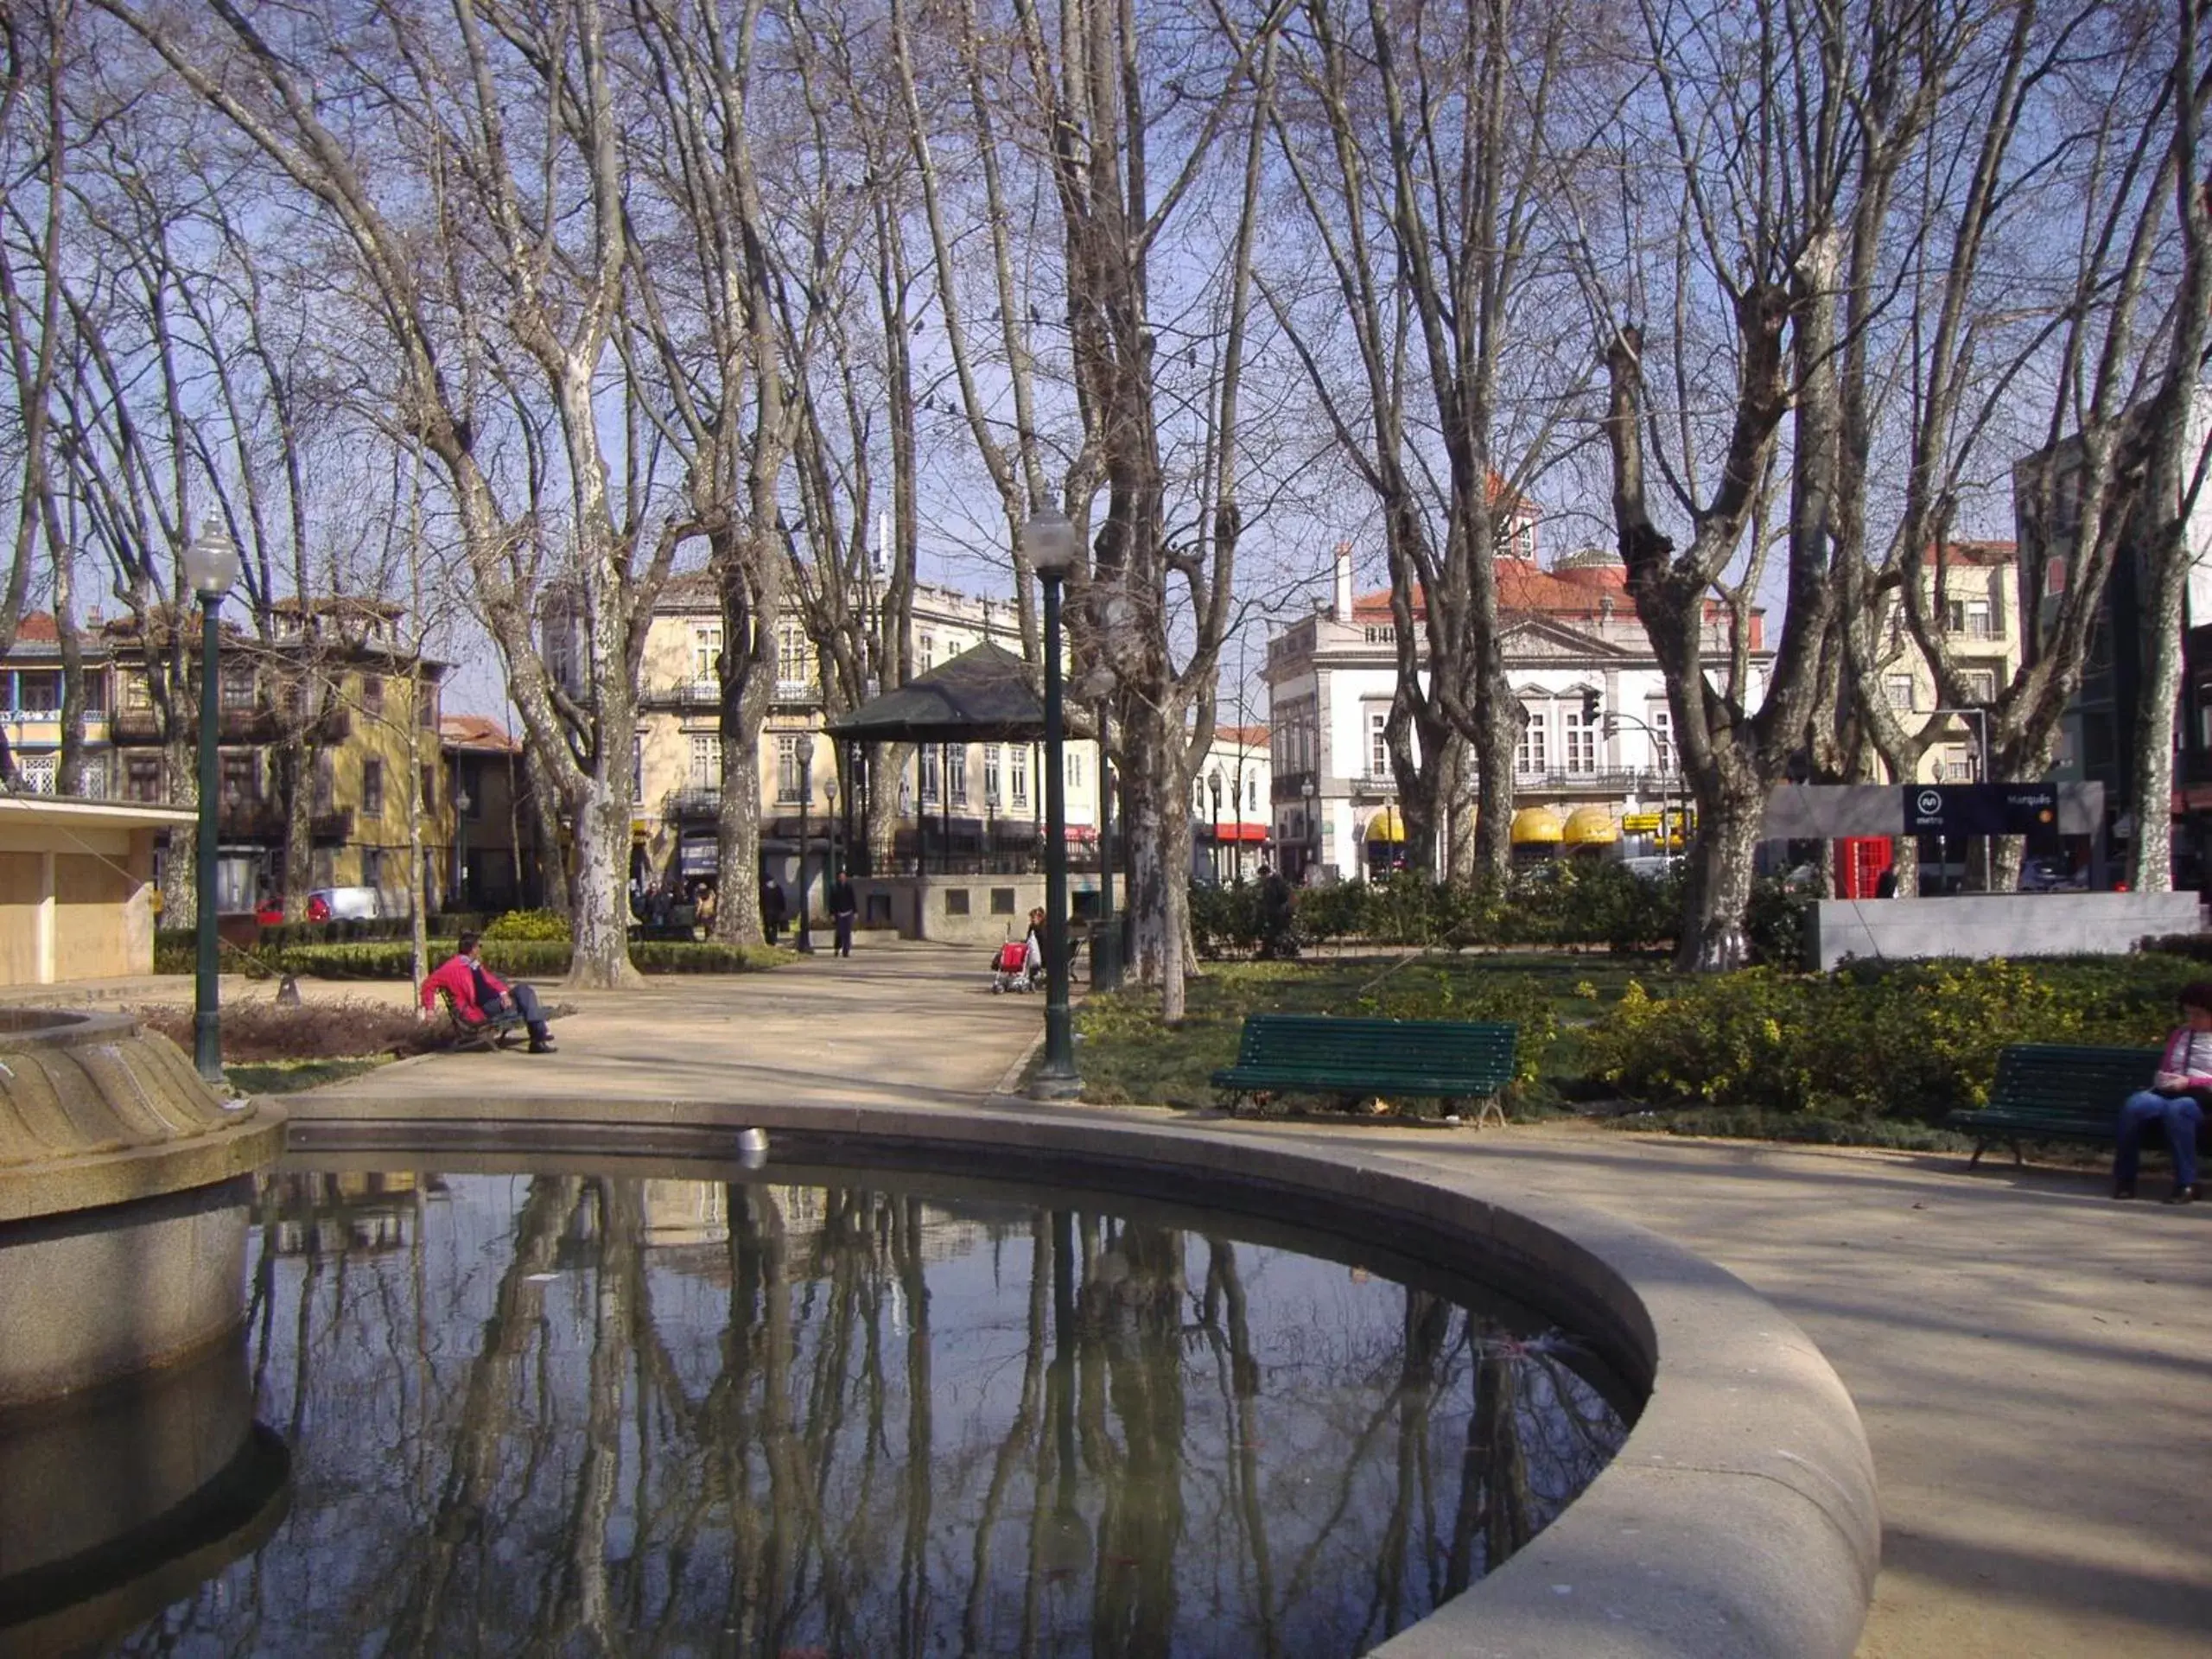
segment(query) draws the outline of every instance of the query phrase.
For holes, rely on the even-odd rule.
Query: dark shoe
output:
[[[2136,1189],[2133,1184],[2115,1185],[2110,1196],[2115,1200],[2133,1200],[2136,1196]]]
[[[543,1054],[557,1052],[555,1044],[549,1039],[533,1039],[529,1045],[527,1052],[532,1054]]]
[[[2182,1205],[2196,1201],[2201,1195],[2199,1185],[2194,1184],[2187,1185],[2177,1185],[2162,1202],[2170,1205]]]

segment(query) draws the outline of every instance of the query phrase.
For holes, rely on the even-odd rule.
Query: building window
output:
[[[923,745],[918,751],[920,774],[920,798],[925,804],[935,804],[939,798],[939,785],[941,767],[941,751],[937,745]]]
[[[20,712],[35,716],[50,716],[56,711],[57,677],[41,673],[28,673],[20,676],[19,683]]]
[[[1987,600],[1953,600],[1947,602],[1947,625],[1948,632],[1963,634],[1971,639],[1987,639],[1993,637],[1992,607]]]
[[[384,764],[380,759],[370,758],[364,761],[362,777],[362,813],[367,817],[379,817],[383,814],[385,785]]]
[[[84,690],[86,714],[91,715],[105,715],[109,707],[109,675],[104,671],[92,670],[86,671],[84,677]]]
[[[1655,767],[1661,772],[1672,772],[1675,768],[1674,746],[1671,730],[1671,710],[1664,706],[1654,705],[1648,708],[1646,723],[1649,728]]]
[[[430,763],[423,763],[419,770],[420,809],[426,813],[435,813],[436,809],[435,770]]]
[[[1248,774],[1245,782],[1245,810],[1249,812],[1257,812],[1257,774]]]
[[[124,772],[124,795],[127,801],[156,803],[163,799],[161,760],[160,756],[133,753],[126,757]]]
[[[1909,674],[1895,674],[1885,677],[1885,688],[1889,705],[1894,709],[1910,712],[1914,709],[1914,677]]]
[[[150,710],[153,705],[148,677],[143,672],[134,671],[124,675],[123,680],[123,708],[135,711]]]
[[[415,696],[418,728],[428,732],[436,732],[439,728],[439,694],[435,685],[418,680],[415,683]]]
[[[55,794],[56,788],[58,754],[50,753],[18,755],[18,765],[22,787],[28,792],[46,795]]]
[[[934,637],[929,633],[922,633],[918,639],[918,658],[920,671],[928,672],[933,666],[935,645]]]
[[[694,626],[690,677],[695,684],[718,684],[720,674],[719,661],[722,648],[722,629],[719,624]]]
[[[690,740],[690,781],[692,788],[704,790],[719,788],[721,778],[721,741],[718,734],[694,734]]]
[[[777,799],[779,804],[795,804],[802,798],[800,737],[794,734],[779,735],[777,741]]]
[[[1995,671],[1985,670],[1967,670],[1961,675],[1968,699],[1973,702],[1985,704],[1994,702],[1997,692]]]
[[[1532,775],[1542,774],[1548,770],[1548,721],[1545,711],[1532,709],[1527,711],[1527,717],[1516,747],[1516,767],[1519,772]]]
[[[781,687],[803,686],[810,679],[809,644],[804,626],[795,622],[786,621],[779,625],[777,644],[777,679]]]
[[[1029,750],[1026,745],[1014,747],[1008,753],[1010,772],[1009,798],[1011,804],[1017,809],[1027,807],[1029,800]]]
[[[1066,786],[1072,789],[1081,789],[1084,784],[1084,767],[1082,753],[1074,749],[1068,749],[1065,753],[1065,779]]]
[[[365,713],[372,716],[380,717],[384,714],[385,702],[385,684],[383,677],[378,675],[364,675],[362,684],[362,707]]]
[[[945,755],[946,773],[950,796],[950,804],[958,807],[967,806],[969,797],[967,778],[967,750],[965,745],[947,746]]]
[[[983,791],[987,804],[995,810],[1001,799],[1001,757],[1000,745],[985,745],[982,753]]]
[[[362,858],[363,881],[365,885],[373,887],[381,887],[383,884],[385,860],[382,849],[375,848],[364,849]]]
[[[332,759],[328,752],[318,755],[315,762],[313,784],[312,812],[318,814],[330,813],[334,808],[334,776]],[[319,885],[331,885],[327,880]]]
[[[254,804],[258,798],[257,757],[252,751],[233,752],[226,751],[219,753],[219,800],[224,805],[245,806]]]
[[[644,737],[642,733],[633,734],[632,765],[632,793],[633,804],[642,804],[645,799],[645,771],[643,757]]]
[[[219,707],[226,710],[250,710],[254,707],[256,676],[252,663],[232,660],[224,663],[221,669]]]
[[[1389,776],[1392,772],[1387,729],[1389,715],[1387,709],[1370,707],[1367,711],[1368,753],[1368,770],[1370,777],[1379,778]]]
[[[1562,725],[1565,749],[1565,770],[1570,773],[1590,774],[1595,772],[1598,727],[1580,707],[1570,707],[1562,711]]]

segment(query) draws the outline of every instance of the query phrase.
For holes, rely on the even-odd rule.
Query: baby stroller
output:
[[[994,959],[991,989],[995,993],[1034,991],[1037,985],[1037,978],[1030,968],[1027,940],[1009,940],[1000,948]]]

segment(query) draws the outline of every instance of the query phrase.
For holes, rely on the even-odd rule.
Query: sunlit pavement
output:
[[[1871,1659],[1916,1656],[2201,1655],[2212,1625],[2212,1510],[2205,1450],[2212,1395],[2212,1205],[2113,1205],[2093,1174],[1989,1167],[1968,1175],[1962,1158],[1805,1151],[1539,1126],[1488,1131],[1221,1122],[1224,1132],[1397,1150],[1448,1176],[1456,1166],[1506,1174],[1534,1199],[1566,1198],[1625,1215],[1726,1265],[1772,1299],[1810,1332],[1851,1389],[1870,1434],[1882,1487],[1885,1563],[1860,1653]],[[984,953],[866,941],[849,963],[823,955],[770,975],[655,982],[641,992],[550,995],[573,1009],[556,1025],[562,1052],[441,1055],[400,1063],[287,1102],[299,1117],[426,1120],[617,1112],[646,1124],[760,1103],[976,1104],[1005,1080],[1039,1035],[1039,999],[990,995]],[[405,988],[323,987],[308,995],[382,995]]]

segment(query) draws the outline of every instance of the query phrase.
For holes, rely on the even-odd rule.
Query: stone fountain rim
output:
[[[1828,1362],[1796,1324],[1731,1273],[1655,1233],[1596,1209],[1527,1190],[1520,1171],[1421,1164],[1410,1156],[1261,1131],[1171,1123],[1147,1114],[1054,1106],[999,1096],[984,1104],[911,1107],[742,1106],[688,1100],[602,1107],[553,1097],[502,1102],[499,1118],[458,1118],[443,1102],[348,1099],[338,1113],[292,1122],[289,1151],[599,1154],[617,1160],[655,1154],[738,1162],[737,1130],[766,1128],[772,1168],[778,1129],[852,1143],[855,1156],[913,1149],[1084,1159],[1090,1185],[1130,1185],[1151,1173],[1205,1179],[1335,1232],[1383,1225],[1424,1237],[1434,1249],[1477,1250],[1546,1284],[1612,1345],[1640,1359],[1651,1393],[1613,1462],[1555,1521],[1497,1571],[1373,1651],[1378,1659],[1575,1656],[1577,1659],[1849,1658],[1861,1632],[1880,1555],[1880,1527],[1872,1459],[1854,1403]]]

